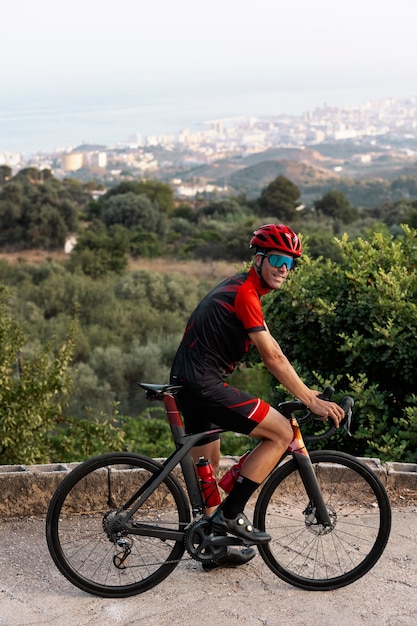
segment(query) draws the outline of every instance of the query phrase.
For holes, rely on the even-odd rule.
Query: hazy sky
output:
[[[311,103],[356,104],[379,97],[403,97],[416,95],[417,45],[415,41],[416,0],[399,0],[389,3],[373,0],[352,0],[344,3],[327,0],[293,0],[287,4],[273,0],[131,0],[74,0],[62,4],[48,0],[6,0],[0,11],[1,28],[0,47],[0,109],[26,107],[35,102],[46,106],[58,98],[71,97],[93,104],[128,106],[146,86],[164,96],[173,90],[210,95],[249,93],[264,103],[280,90],[295,92],[301,110],[311,109]],[[329,85],[333,88],[335,102],[328,101]]]
[[[287,4],[273,0],[131,0],[75,0],[62,4],[48,0],[14,0],[3,3],[1,10],[0,79],[5,88],[18,91],[54,80],[52,87],[65,86],[115,84],[129,80],[134,84],[141,81],[220,81],[224,83],[246,77],[249,82],[309,79],[311,83],[332,78],[371,85],[376,82],[386,83],[387,95],[406,88],[414,93],[417,50],[415,35],[417,4],[412,0],[398,0],[389,3],[373,0],[352,0],[343,3],[327,0],[293,0]]]

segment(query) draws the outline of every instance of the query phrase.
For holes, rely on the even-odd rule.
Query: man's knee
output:
[[[289,445],[293,438],[293,431],[290,422],[281,414],[276,410],[271,407],[271,408],[264,420],[250,434],[256,438],[278,440],[282,443]]]
[[[274,433],[276,437],[281,441],[279,442],[285,443],[286,445],[290,444],[294,436],[292,427],[288,420],[282,416],[279,417],[281,418],[276,420],[276,429],[274,429]]]

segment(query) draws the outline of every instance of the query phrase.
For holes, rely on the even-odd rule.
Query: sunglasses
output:
[[[272,253],[269,254],[263,254],[263,256],[269,261],[270,265],[276,268],[279,268],[285,265],[288,272],[295,267],[295,258]]]

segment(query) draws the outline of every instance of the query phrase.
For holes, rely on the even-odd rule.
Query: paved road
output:
[[[350,586],[332,592],[307,592],[291,587],[273,575],[258,556],[243,568],[205,573],[195,561],[184,559],[169,578],[154,589],[138,596],[119,600],[98,598],[84,593],[67,582],[56,569],[49,555],[44,538],[44,520],[0,521],[0,626],[101,626],[106,625],[181,626],[186,625],[215,626],[281,626],[287,624],[310,626],[355,626],[363,624],[367,626],[412,626],[417,623],[417,506],[394,510],[392,534],[384,555],[370,573]]]

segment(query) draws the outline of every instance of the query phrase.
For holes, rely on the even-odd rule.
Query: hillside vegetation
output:
[[[0,403],[0,464],[78,460],[97,452],[122,447],[160,456],[169,450],[169,435],[159,406],[148,407],[137,381],[165,382],[189,313],[212,285],[250,261],[249,239],[256,226],[270,221],[286,223],[302,235],[305,255],[285,288],[267,298],[267,323],[306,382],[319,389],[327,383],[336,387],[338,399],[347,392],[356,400],[354,438],[348,439],[339,434],[331,444],[358,454],[412,462],[417,461],[414,373],[417,368],[416,331],[417,205],[411,180],[380,183],[394,195],[408,192],[410,198],[384,202],[369,210],[351,203],[343,192],[332,188],[300,212],[302,190],[288,177],[279,174],[252,201],[242,196],[178,204],[169,186],[157,181],[127,180],[93,201],[91,193],[95,186],[68,179],[60,183],[46,172],[30,169],[12,177],[9,171],[0,190],[0,216],[3,236],[0,249],[1,326],[0,381],[3,394]],[[235,382],[273,402],[288,396],[261,366],[251,368],[246,363],[233,375]],[[248,442],[227,435],[223,453],[238,453]],[[68,235],[76,235],[77,243],[70,256],[61,253]]]

